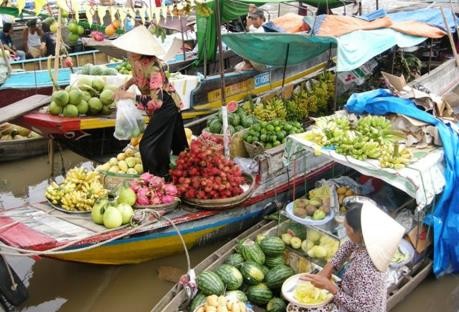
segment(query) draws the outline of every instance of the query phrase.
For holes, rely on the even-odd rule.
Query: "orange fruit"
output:
[[[120,22],[120,21],[116,19],[117,20],[114,20],[112,24],[116,30],[117,29],[120,28],[121,23]]]
[[[113,36],[115,34],[116,30],[114,26],[112,25],[108,25],[105,29],[105,34],[110,37],[111,36]]]

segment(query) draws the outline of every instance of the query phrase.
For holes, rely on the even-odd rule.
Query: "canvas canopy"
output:
[[[316,36],[311,36],[299,34],[271,33],[231,33],[229,34],[223,34],[222,38],[223,42],[237,54],[249,60],[266,65],[274,66],[295,65],[303,63],[337,46],[336,39],[332,37]]]

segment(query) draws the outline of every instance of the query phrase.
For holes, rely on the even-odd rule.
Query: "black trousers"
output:
[[[160,177],[164,177],[168,175],[169,169],[171,149],[174,155],[177,155],[188,147],[182,116],[170,95],[164,92],[163,101],[161,108],[154,112],[144,133],[141,141],[139,145],[144,171]]]

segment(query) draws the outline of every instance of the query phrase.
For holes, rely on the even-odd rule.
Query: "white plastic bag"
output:
[[[129,140],[130,138],[139,136],[143,132],[145,128],[144,118],[142,115],[141,111],[136,108],[134,100],[127,99],[117,100],[117,107],[115,128],[114,137],[120,140]]]

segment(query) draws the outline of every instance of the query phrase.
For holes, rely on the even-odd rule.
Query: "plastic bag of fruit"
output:
[[[136,108],[134,101],[127,99],[123,99],[117,101],[117,108],[115,128],[114,137],[120,140],[128,140],[134,137],[138,137],[144,130],[145,126],[144,119],[142,115],[141,111]]]

